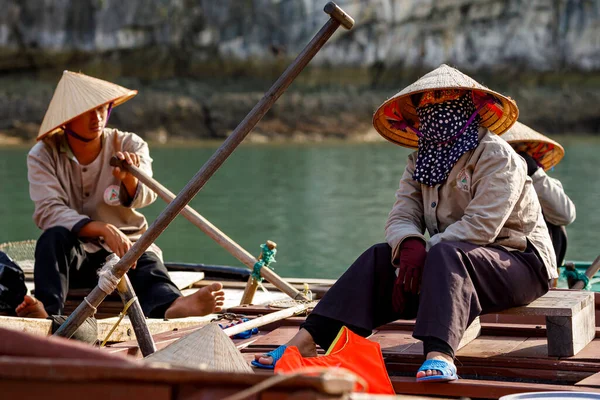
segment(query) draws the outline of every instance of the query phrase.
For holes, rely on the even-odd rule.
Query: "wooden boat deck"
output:
[[[506,394],[536,391],[592,391],[600,393],[600,328],[596,328],[595,339],[574,357],[548,357],[545,322],[543,317],[537,317],[499,314],[481,317],[482,335],[458,351],[456,361],[461,380],[448,384],[415,383],[414,374],[423,361],[422,344],[411,336],[415,321],[399,321],[380,327],[370,338],[380,344],[387,369],[397,393],[405,395],[487,398],[497,398]],[[269,351],[286,342],[296,333],[305,316],[299,316],[272,323],[261,328],[259,334],[247,339],[233,339],[247,361],[254,359],[254,355]],[[227,311],[252,318],[279,310],[268,306],[274,301],[287,297],[273,290],[266,294],[259,290],[255,299],[258,304],[238,307],[243,285],[234,281],[226,284]],[[168,330],[154,335],[156,345],[160,349],[199,328],[216,316],[212,315],[193,321],[186,319],[166,321],[155,321],[159,330]],[[103,351],[142,358],[126,321],[125,326],[113,339],[126,341],[109,345]],[[161,380],[153,382],[160,389],[150,389],[153,398],[186,398],[173,395],[186,392],[189,385],[176,379],[168,382]],[[99,317],[112,316],[121,311],[122,305],[118,298],[108,299],[99,310]],[[53,371],[62,371],[59,376],[71,380],[73,365],[51,361]],[[10,369],[6,363],[15,361],[0,357],[0,382],[4,387]],[[190,380],[199,380],[193,385],[197,388],[206,381],[206,372],[189,371]],[[226,384],[236,386],[239,382],[246,382],[243,374],[229,374]],[[311,289],[321,295],[327,290],[327,282],[312,282]],[[78,305],[86,292],[73,291],[68,304]],[[305,390],[307,398],[322,398],[323,393],[313,387]],[[268,370],[255,370],[257,375],[265,379],[273,373]],[[145,380],[139,385],[140,393],[144,393],[149,382]],[[171,388],[171,397],[163,397],[161,390]],[[211,283],[206,281],[194,283],[195,288]],[[600,294],[595,294],[595,304],[600,304]],[[212,387],[207,387],[208,392],[218,397]],[[240,383],[241,387],[250,383]]]

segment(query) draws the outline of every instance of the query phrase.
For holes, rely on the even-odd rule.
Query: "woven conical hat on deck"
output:
[[[137,90],[131,90],[109,82],[82,74],[65,70],[58,84],[39,130],[37,140],[41,140],[48,135],[60,131],[62,126],[79,116],[98,107],[106,104],[113,103],[113,107],[117,106],[132,98],[137,94]]]
[[[477,99],[483,99],[491,95],[495,103],[483,106],[479,113],[481,117],[481,125],[493,132],[500,135],[509,129],[517,119],[519,112],[515,101],[508,97],[491,90],[454,68],[442,64],[441,66],[425,75],[382,104],[375,113],[373,119],[373,124],[376,130],[386,139],[401,146],[411,148],[418,149],[418,137],[414,131],[409,128],[401,129],[393,126],[395,121],[404,120],[408,125],[418,129],[419,123],[416,108],[411,99],[411,95],[437,90],[450,89],[457,89],[470,91],[478,108]],[[394,115],[394,120],[390,120],[390,115]]]
[[[175,366],[213,371],[230,372],[252,372],[252,369],[231,340],[216,323],[211,323],[199,329],[198,329],[165,347],[148,356],[144,360],[151,362],[163,362]]]
[[[545,170],[549,170],[560,162],[564,156],[565,152],[563,147],[557,142],[536,131],[520,122],[516,122],[513,127],[502,137],[518,151],[525,151],[535,159]]]

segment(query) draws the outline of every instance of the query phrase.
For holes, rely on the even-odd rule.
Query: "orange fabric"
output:
[[[275,372],[280,373],[298,372],[307,367],[328,367],[333,368],[342,367],[356,374],[365,380],[368,385],[365,392],[375,394],[395,394],[393,387],[386,370],[379,344],[364,338],[352,332],[347,327],[342,327],[338,336],[325,356],[303,358],[296,346],[289,346],[280,360],[276,363]]]
[[[440,90],[434,90],[423,93],[422,97],[419,103],[419,107],[422,107],[426,105],[440,103],[450,100],[455,100],[463,96],[466,92],[465,90],[457,89],[442,89]]]

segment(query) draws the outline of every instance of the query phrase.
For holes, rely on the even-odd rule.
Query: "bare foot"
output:
[[[438,352],[431,352],[427,354],[426,358],[427,360],[431,359],[435,359],[445,361],[450,364],[454,365],[453,359],[448,355],[444,353]],[[441,375],[440,371],[434,370],[425,370],[427,371],[423,371],[417,372],[416,378],[421,378],[426,376]]]
[[[302,328],[285,346],[293,346],[297,347],[300,353],[304,357],[317,357],[317,352],[316,345],[312,337],[309,332]],[[274,363],[272,357],[266,357],[262,355],[255,355],[255,360],[259,363],[265,365],[270,365]]]
[[[192,316],[202,316],[221,311],[224,303],[224,294],[222,283],[216,282],[209,286],[203,287],[196,292],[188,296],[177,298],[165,312],[165,318],[169,319],[176,318],[180,318]]]
[[[48,315],[45,310],[42,302],[26,294],[22,303],[18,305],[15,310],[18,317],[37,318],[44,319],[48,317]]]

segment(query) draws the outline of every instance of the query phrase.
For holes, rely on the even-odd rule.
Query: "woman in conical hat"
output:
[[[417,319],[412,336],[423,341],[426,361],[416,374],[419,381],[445,381],[457,379],[453,357],[465,330],[478,315],[528,303],[547,292],[549,279],[557,276],[551,244],[531,182],[527,178],[525,162],[497,135],[506,131],[517,119],[518,109],[513,100],[489,89],[453,68],[442,65],[385,102],[375,113],[373,123],[379,133],[394,143],[419,150],[410,155],[396,194],[396,201],[386,222],[386,243],[375,245],[362,254],[321,300],[298,333],[288,344],[296,346],[304,356],[316,355],[315,343],[326,349],[343,325],[365,337],[376,327],[397,319]],[[255,365],[272,365],[282,353],[278,350],[256,358]]]
[[[157,196],[132,175],[109,164],[111,157],[116,156],[152,175],[151,160],[147,144],[137,135],[105,127],[112,109],[135,96],[137,92],[112,83],[81,74],[65,71],[55,91],[39,131],[38,142],[30,151],[27,158],[30,194],[35,206],[33,218],[37,226],[44,231],[37,242],[35,262],[35,299],[29,296],[17,309],[18,316],[45,317],[49,314],[62,314],[69,287],[94,287],[97,283],[96,271],[112,252],[121,258],[148,227],[145,217],[136,210],[153,202]],[[185,298],[170,280],[158,247],[153,245],[140,258],[135,269],[130,270],[128,274],[145,314],[152,317],[169,318],[206,314],[219,310],[223,303],[222,285],[216,284]]]
[[[562,265],[566,253],[567,243],[566,226],[574,222],[576,215],[575,206],[564,190],[560,181],[547,175],[545,171],[552,169],[564,158],[564,148],[557,142],[517,121],[513,126],[502,138],[508,142],[518,154],[524,158],[527,164],[527,173],[532,179],[552,241],[558,266]]]

